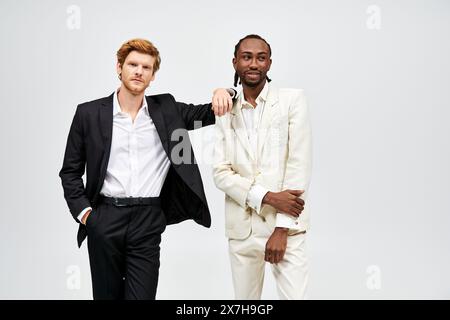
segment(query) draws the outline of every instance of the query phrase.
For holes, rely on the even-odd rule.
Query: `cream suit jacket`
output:
[[[289,234],[293,234],[309,230],[309,216],[308,189],[310,181],[312,157],[312,141],[307,103],[302,89],[277,89],[270,86],[267,97],[258,132],[257,154],[255,156],[250,145],[242,115],[239,99],[235,100],[231,112],[221,117],[216,117],[213,173],[215,185],[225,193],[225,210],[226,236],[231,239],[246,239],[251,233],[252,227],[251,214],[259,214],[247,205],[247,196],[250,189],[255,182],[273,192],[277,192],[288,189],[306,190],[301,197],[305,202],[305,207],[299,218],[295,219],[295,229],[290,229]],[[259,213],[270,228],[274,228],[277,213],[276,209],[268,205],[263,205]]]

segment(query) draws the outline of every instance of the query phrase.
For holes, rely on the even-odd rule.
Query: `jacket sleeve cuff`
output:
[[[250,189],[248,194],[247,197],[247,205],[253,209],[258,213],[256,214],[260,214],[261,209],[262,205],[262,201],[264,197],[269,190],[257,184],[254,184]]]
[[[79,217],[77,217],[81,224],[82,222],[82,218],[84,215],[88,210],[92,210],[92,208],[90,207],[88,207],[83,210],[81,212],[78,216]]]
[[[299,229],[298,223],[298,219],[291,216],[287,214],[283,213],[277,213],[276,218],[276,227],[280,227],[292,229],[296,230]]]
[[[232,99],[235,99],[237,95],[237,91],[235,89],[231,88],[227,88],[226,90],[229,94]]]

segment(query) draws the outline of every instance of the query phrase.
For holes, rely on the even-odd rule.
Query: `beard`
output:
[[[266,77],[266,74],[261,73],[259,79],[250,79],[246,78],[245,74],[239,75],[240,80],[242,84],[246,85],[247,87],[254,88],[258,86],[265,81]]]
[[[133,94],[136,95],[142,94],[148,86],[148,85],[146,86],[143,82],[138,85],[134,82],[131,80],[127,81],[123,81],[122,80],[123,84],[128,91]]]

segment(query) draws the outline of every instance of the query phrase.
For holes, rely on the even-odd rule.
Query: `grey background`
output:
[[[232,87],[233,71],[231,63],[234,44],[247,33],[258,33],[268,40],[273,49],[272,79],[275,86],[305,89],[310,105],[314,144],[314,167],[311,186],[312,228],[308,238],[311,266],[309,299],[450,298],[450,206],[448,201],[450,188],[449,118],[450,114],[450,2],[445,0],[423,1],[293,1],[289,0],[273,1],[24,1],[2,0],[0,4],[1,65],[0,92],[1,109],[0,126],[1,158],[0,299],[92,299],[86,244],[78,250],[75,239],[77,227],[70,215],[64,200],[58,172],[61,166],[67,134],[77,104],[108,95],[119,85],[115,70],[115,52],[125,40],[136,37],[148,38],[160,49],[163,64],[147,94],[170,92],[180,101],[201,103],[209,100],[215,87]],[[213,184],[210,164],[212,127],[191,133],[213,219],[211,230],[187,222],[169,227],[163,237],[158,299],[233,299],[233,294],[224,225],[223,195]],[[377,5],[381,11],[381,29],[373,30],[366,26],[369,5]],[[80,29],[70,29],[66,23],[72,14],[66,11],[71,4],[81,9]],[[278,298],[272,276],[268,271],[263,295],[265,299]],[[377,286],[369,285],[375,275]],[[71,285],[74,278],[79,279],[79,285]]]

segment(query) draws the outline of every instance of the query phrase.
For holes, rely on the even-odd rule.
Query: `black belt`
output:
[[[100,203],[105,203],[120,207],[133,206],[147,205],[160,206],[161,202],[159,197],[132,197],[122,198],[110,197],[100,196]]]

